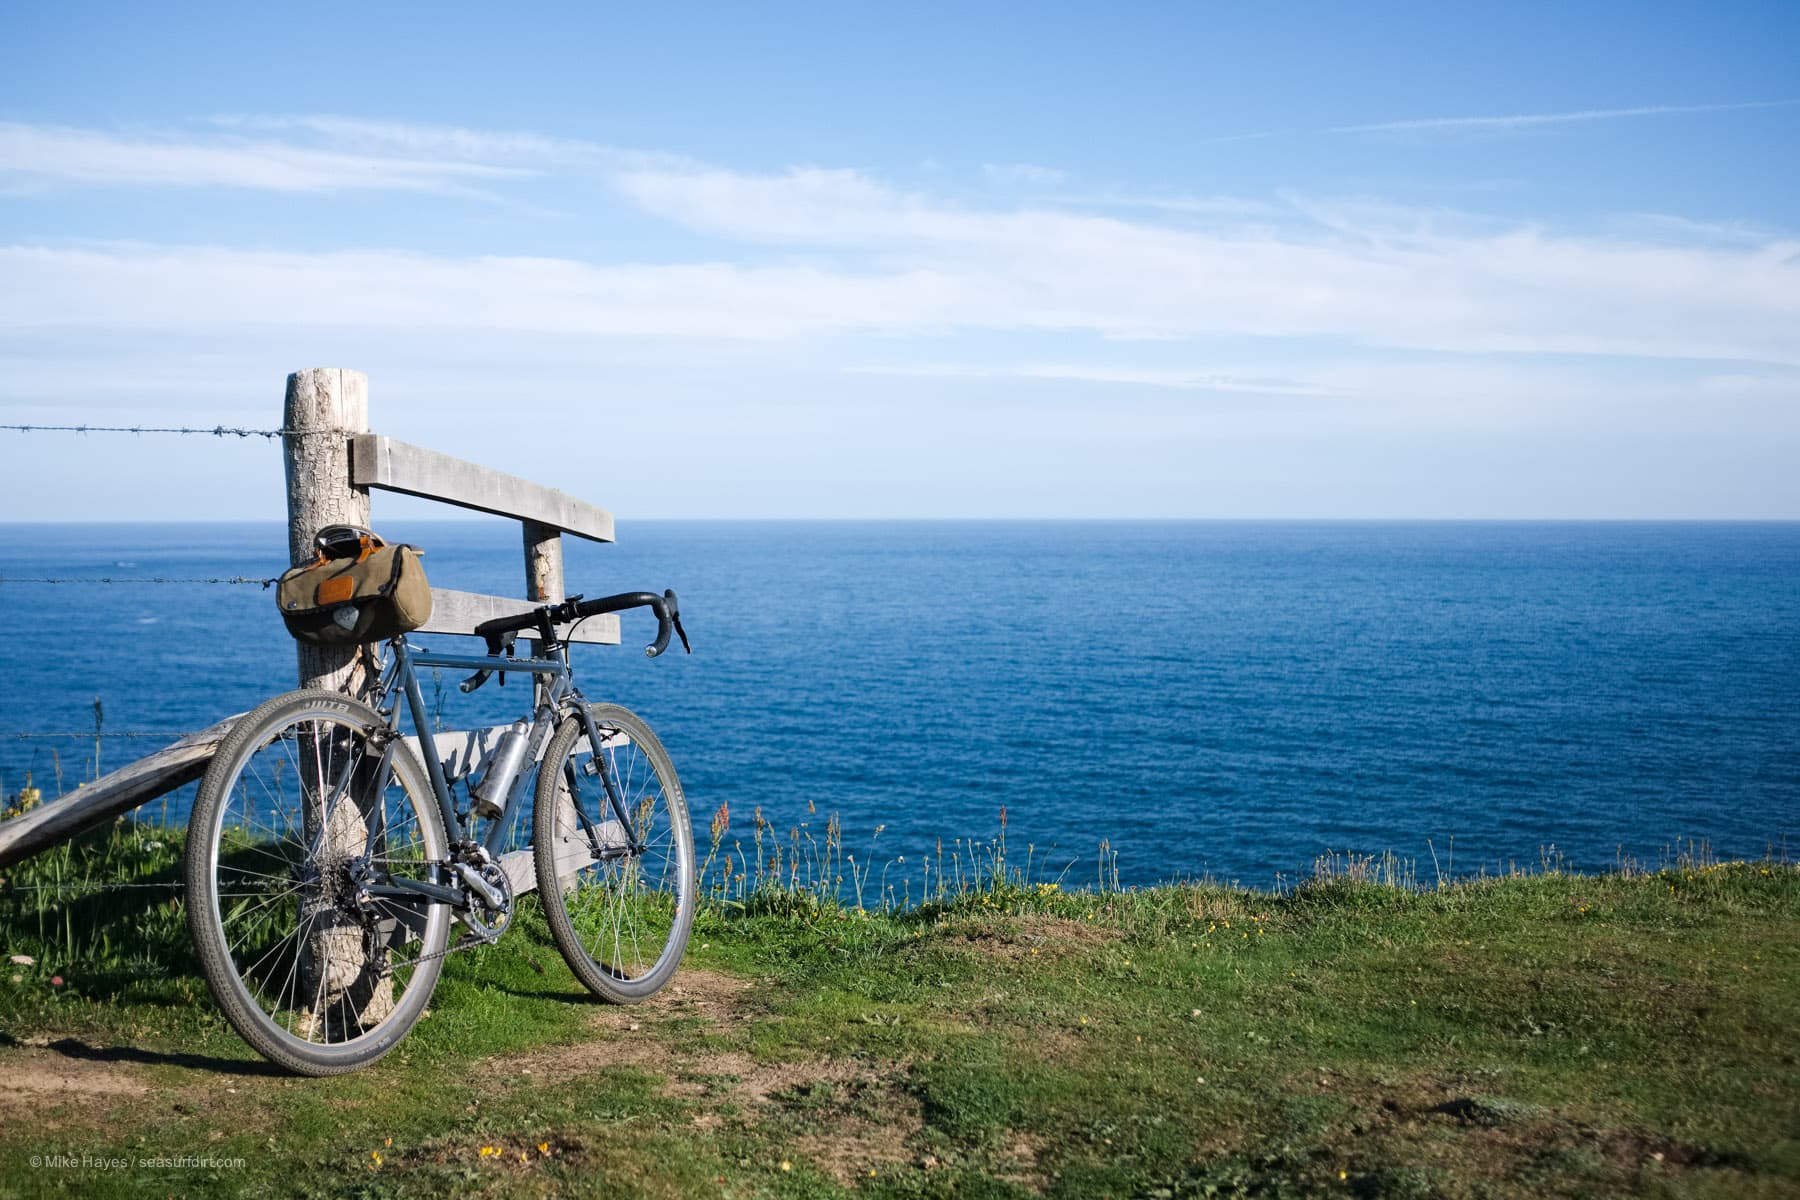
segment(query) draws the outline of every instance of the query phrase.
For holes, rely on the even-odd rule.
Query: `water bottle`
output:
[[[497,818],[502,814],[504,803],[521,766],[527,750],[529,724],[520,718],[503,734],[488,761],[481,779],[469,789],[476,813],[485,819]]]

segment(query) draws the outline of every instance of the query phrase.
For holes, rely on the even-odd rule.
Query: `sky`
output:
[[[1800,4],[479,5],[106,5],[0,3],[0,424],[279,426],[285,374],[320,365],[367,372],[374,430],[539,481],[631,517],[1800,518]],[[0,520],[277,518],[284,512],[279,449],[261,439],[0,431]]]

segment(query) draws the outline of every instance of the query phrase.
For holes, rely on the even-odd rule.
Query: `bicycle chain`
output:
[[[386,965],[390,972],[397,969],[416,966],[426,962],[447,957],[452,954],[494,943],[473,934],[469,934],[443,950],[400,962],[391,962]]]

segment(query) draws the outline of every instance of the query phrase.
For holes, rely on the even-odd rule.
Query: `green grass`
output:
[[[1790,865],[1702,863],[1596,877],[1546,871],[1419,890],[1370,881],[1370,863],[1334,862],[1321,878],[1278,894],[1206,885],[1092,892],[1030,882],[986,855],[912,909],[863,912],[827,889],[744,868],[715,882],[676,984],[650,1005],[617,1009],[586,1002],[529,901],[499,947],[451,958],[427,1020],[382,1064],[352,1077],[309,1081],[267,1073],[216,1015],[194,970],[169,891],[93,893],[61,907],[21,888],[43,878],[164,882],[178,875],[177,846],[125,826],[20,869],[0,891],[0,949],[37,959],[0,977],[0,1074],[62,1072],[81,1090],[1,1100],[0,1194],[374,1196],[1263,1196],[1794,1196],[1800,1188],[1800,871]],[[119,1170],[30,1168],[31,1154],[130,1158]],[[243,1158],[242,1168],[138,1167],[154,1154]]]

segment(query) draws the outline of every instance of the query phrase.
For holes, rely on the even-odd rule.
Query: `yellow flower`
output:
[[[383,1160],[379,1151],[371,1150],[370,1156],[375,1166],[378,1167],[382,1164]]]
[[[549,1155],[550,1149],[548,1142],[544,1142],[539,1144],[537,1148],[540,1154],[545,1155]]]
[[[780,1164],[780,1169],[785,1172],[791,1172],[792,1168],[791,1161],[783,1159]]]

